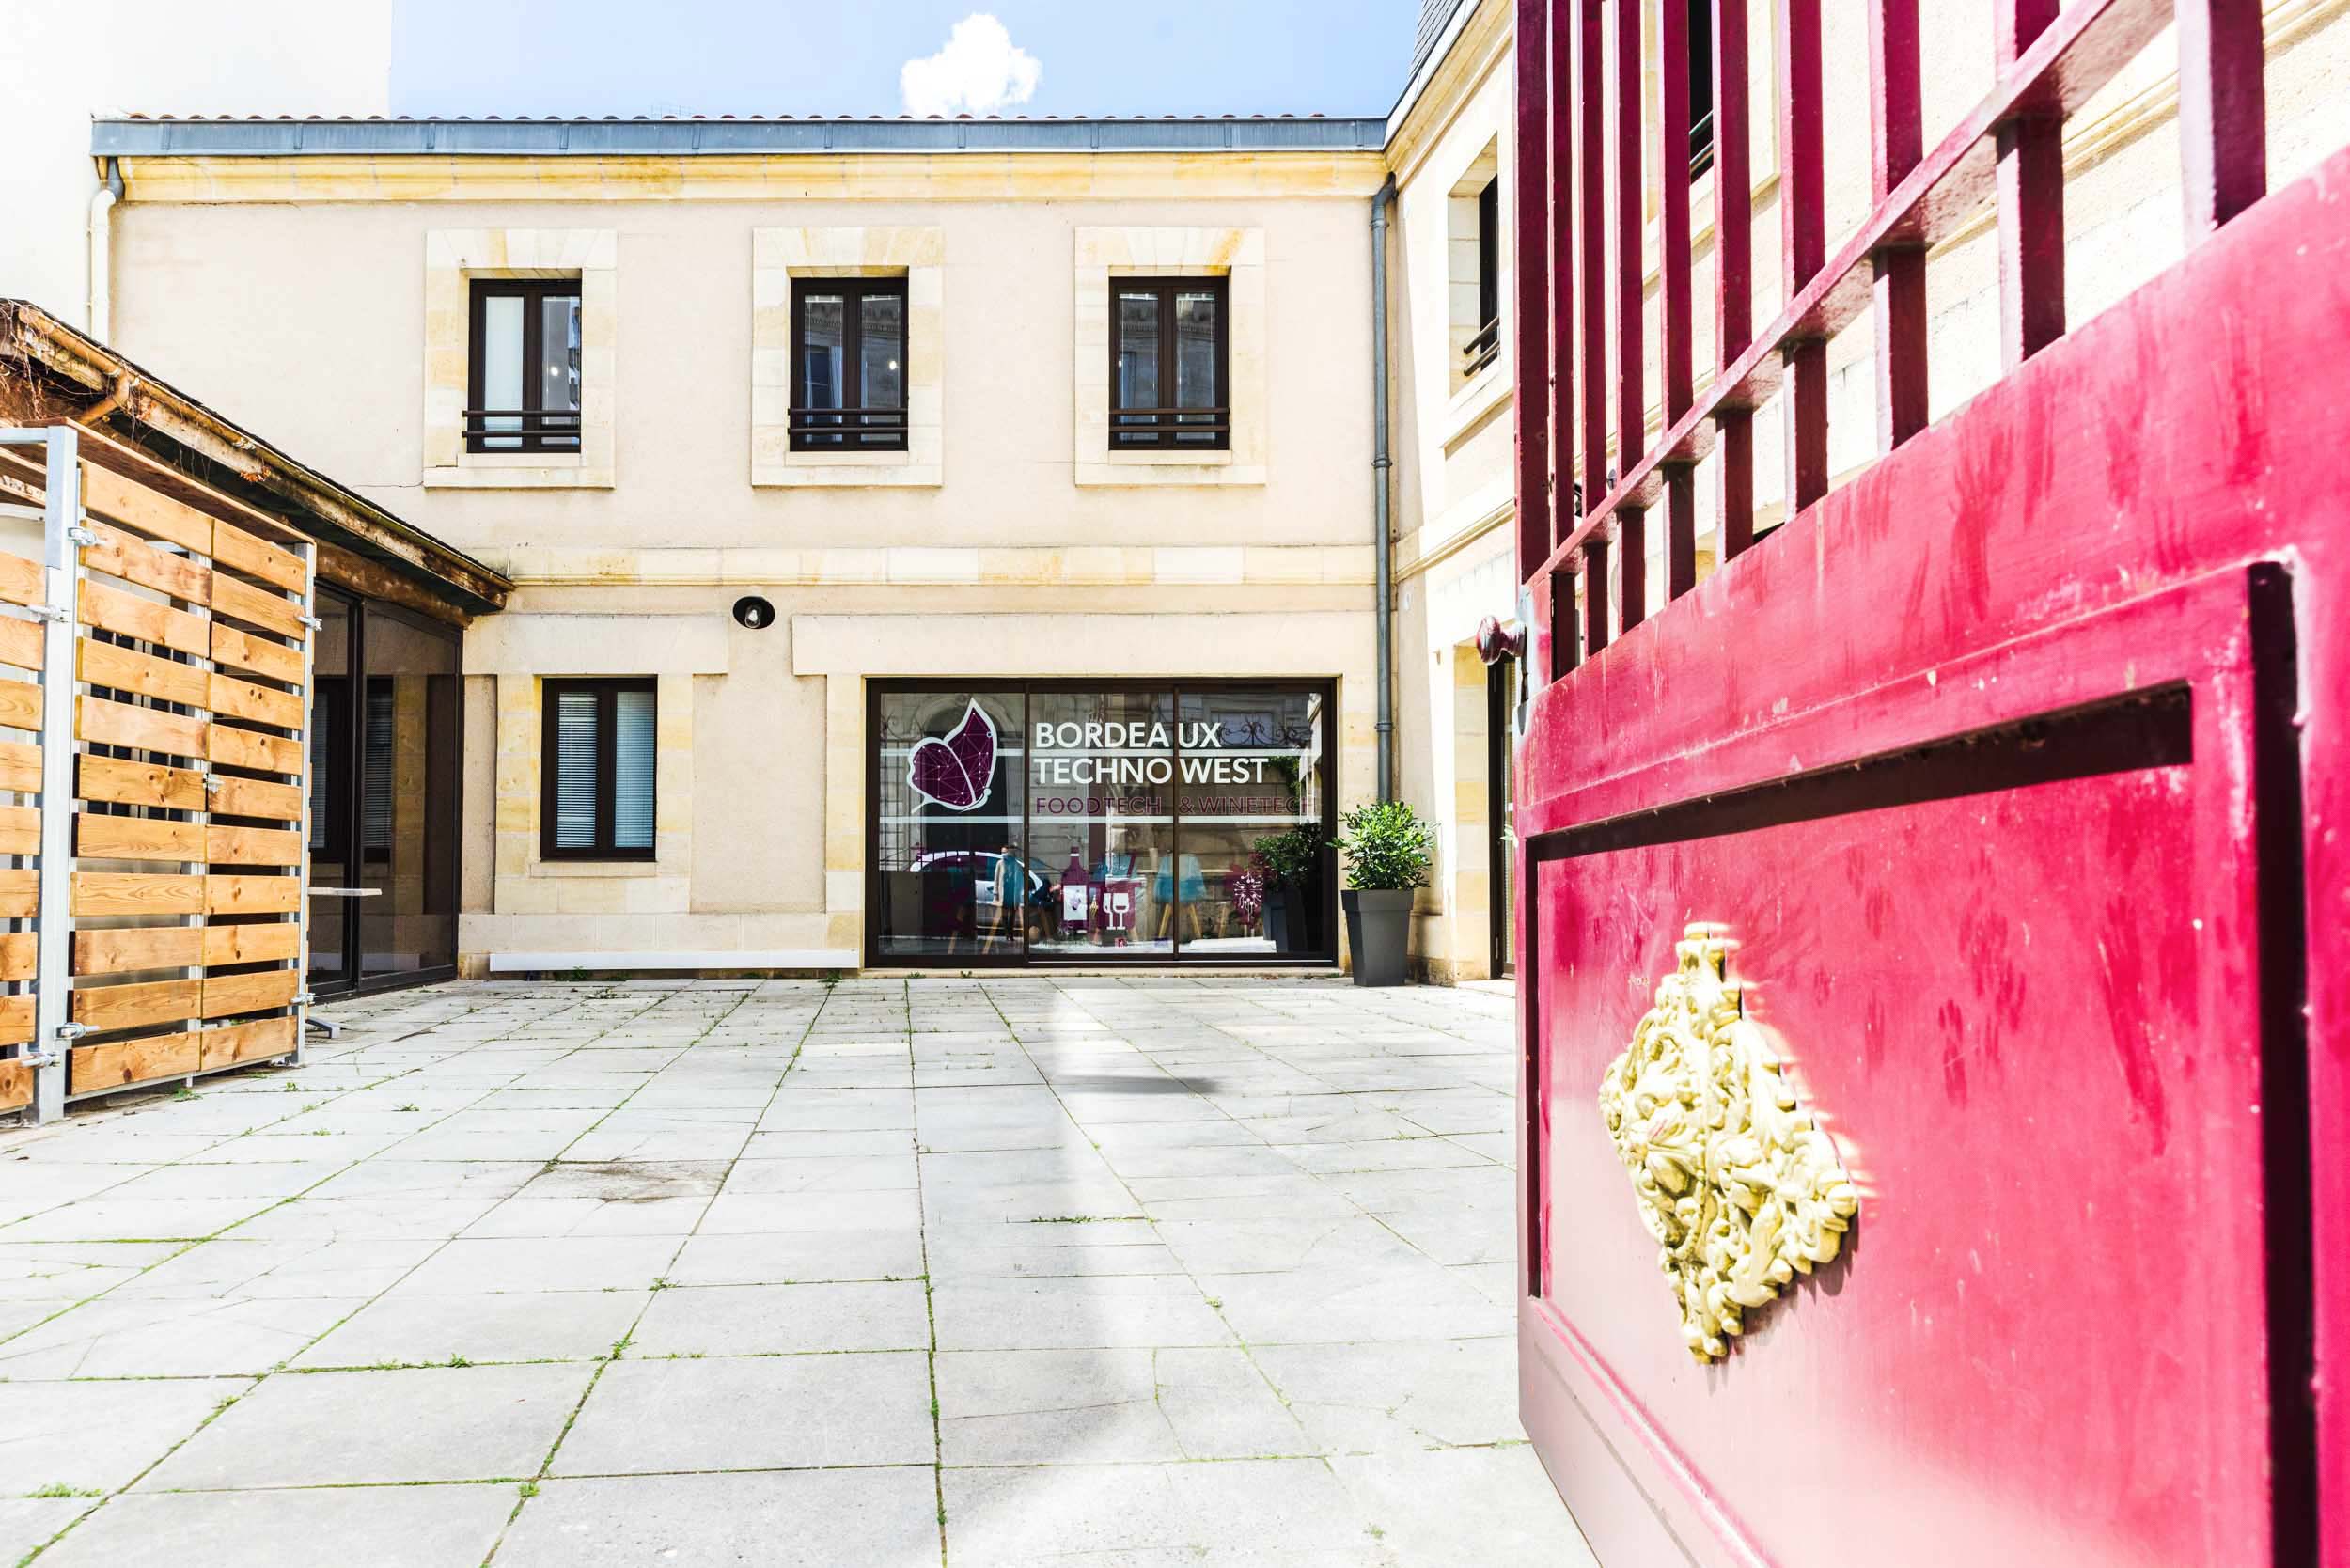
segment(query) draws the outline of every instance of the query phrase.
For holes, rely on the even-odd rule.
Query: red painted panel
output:
[[[2138,294],[2064,337],[1533,698],[1519,814],[1537,859],[1520,940],[1537,1079],[1527,1174],[1549,1217],[1549,1292],[1523,1307],[1527,1422],[1606,1562],[2322,1563],[2350,1567],[2350,778],[2342,744],[2350,687],[2350,390],[2338,359],[2350,321],[2350,153],[2257,203]],[[1630,1033],[1684,919],[1729,921],[1759,1011],[1869,1187],[1853,1253],[1709,1372],[1692,1367],[1592,1100],[1599,1072]],[[1980,730],[2167,682],[2192,685],[2193,760],[1972,793],[1687,833],[1716,800]]]
[[[2263,1337],[2259,1084],[2249,976],[2256,926],[2251,855],[2237,839],[2248,785],[2248,639],[2242,572],[2221,585],[2133,607],[1949,674],[1961,689],[1872,714],[1822,715],[1806,729],[1974,722],[1998,712],[1970,687],[2039,688],[2059,667],[2106,667],[2123,647],[2186,648],[2227,661],[2191,688],[2193,760],[1856,810],[1851,806],[2008,781],[2011,767],[2105,770],[2132,756],[2108,727],[2055,726],[2004,764],[1969,749],[1826,777],[1808,819],[1725,833],[1738,817],[1700,806],[1661,842],[1550,861],[1538,870],[1551,1136],[1543,1173],[1554,1216],[1546,1309],[1623,1397],[1643,1440],[1669,1448],[1759,1559],[1774,1562],[2169,1564],[2264,1561],[2265,1404],[2262,1366],[2242,1352]],[[1762,1312],[1727,1364],[1700,1369],[1682,1350],[1679,1318],[1595,1105],[1600,1078],[1672,964],[1672,945],[1692,919],[1729,926],[1750,1016],[1773,1037],[1864,1193],[1864,1213],[1841,1262]]]

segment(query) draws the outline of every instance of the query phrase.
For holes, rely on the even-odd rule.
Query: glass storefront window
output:
[[[873,963],[969,960],[979,963],[1296,959],[1327,961],[1334,955],[1329,828],[1335,794],[1328,750],[1331,690],[1322,683],[1042,683],[984,690],[939,685],[876,685],[869,761],[869,951]]]
[[[1173,954],[1175,902],[1161,884],[1177,855],[1173,808],[1176,756],[1172,692],[1036,691],[1030,698],[1030,843],[1057,886],[1057,919],[1030,950],[1048,955]]]
[[[1180,708],[1183,751],[1179,808],[1183,848],[1178,861],[1187,917],[1185,947],[1195,952],[1321,956],[1329,949],[1324,931],[1327,790],[1323,693],[1291,687],[1233,687],[1184,689]]]
[[[874,755],[869,759],[877,805],[870,826],[875,957],[882,959],[1017,957],[1043,911],[1042,880],[1026,862],[1024,732],[1027,700],[1021,691],[888,692],[875,698]]]

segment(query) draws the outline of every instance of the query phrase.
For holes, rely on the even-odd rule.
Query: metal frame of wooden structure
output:
[[[0,686],[0,721],[39,732],[38,773],[26,746],[0,756],[0,781],[40,801],[0,815],[0,844],[38,842],[38,871],[0,873],[0,907],[36,923],[37,965],[26,971],[10,938],[0,938],[0,971],[36,985],[12,1060],[0,1061],[0,1106],[52,1120],[72,1101],[300,1055],[307,996],[304,986],[309,800],[306,780],[316,551],[310,541],[225,498],[208,510],[87,460],[81,430],[62,425],[0,431],[0,491],[43,509],[44,562],[0,556],[0,598],[30,609],[39,629],[35,705]],[[11,617],[0,618],[0,660],[25,665],[36,650]]]

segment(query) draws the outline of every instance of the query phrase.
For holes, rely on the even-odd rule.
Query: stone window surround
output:
[[[491,913],[497,915],[635,915],[682,913],[690,908],[695,772],[693,747],[696,682],[728,671],[728,638],[721,617],[706,616],[524,612],[484,619],[468,633],[467,676],[489,676],[495,681],[493,873]],[[656,682],[655,855],[649,860],[548,860],[541,857],[543,681],[550,678],[649,677]]]
[[[764,227],[752,230],[751,482],[755,486],[937,486],[943,483],[943,287],[945,243],[943,227],[868,226],[845,227]],[[907,281],[905,368],[908,424],[906,448],[899,451],[793,451],[788,435],[791,372],[791,309],[793,278],[833,276],[889,276],[902,274]]]
[[[1483,323],[1479,318],[1478,196],[1486,183],[1501,175],[1498,138],[1487,141],[1450,186],[1447,196],[1447,378],[1450,387],[1446,435],[1449,442],[1481,420],[1512,389],[1514,343],[1508,326],[1512,312],[1512,264],[1509,190],[1505,180],[1496,215],[1502,229],[1497,245],[1499,315],[1504,323],[1493,361],[1473,376],[1463,375],[1465,347]]]
[[[425,357],[422,484],[428,488],[527,489],[541,488],[612,488],[614,478],[617,314],[617,231],[610,229],[430,229],[425,245]],[[475,278],[578,278],[581,286],[582,346],[581,447],[577,453],[467,452],[462,434],[462,416],[469,391],[470,282]]]
[[[1074,482],[1080,486],[1180,485],[1263,485],[1267,475],[1266,332],[1264,243],[1262,228],[1118,227],[1076,228],[1074,250],[1075,332],[1073,345]],[[1231,431],[1228,449],[1213,452],[1152,449],[1117,450],[1108,447],[1110,281],[1113,276],[1226,276]]]

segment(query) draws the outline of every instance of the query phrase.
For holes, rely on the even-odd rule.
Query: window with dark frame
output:
[[[1497,174],[1480,190],[1476,201],[1478,261],[1478,329],[1464,348],[1464,378],[1475,377],[1497,359],[1500,326],[1499,241],[1499,187]]]
[[[906,359],[907,282],[901,274],[887,277],[795,278],[792,284],[790,445],[796,451],[902,451],[907,447]]]
[[[1230,445],[1228,281],[1223,275],[1165,278],[1112,278],[1108,447],[1112,449],[1228,449]]]
[[[1687,20],[1685,31],[1689,49],[1689,172],[1692,180],[1713,165],[1715,151],[1714,118],[1715,98],[1711,0],[1685,0]]]
[[[581,285],[576,279],[474,279],[470,288],[468,394],[463,431],[468,451],[579,452],[580,448],[581,341]]]
[[[655,854],[656,686],[653,679],[549,679],[542,683],[541,857],[547,859],[650,860]]]

